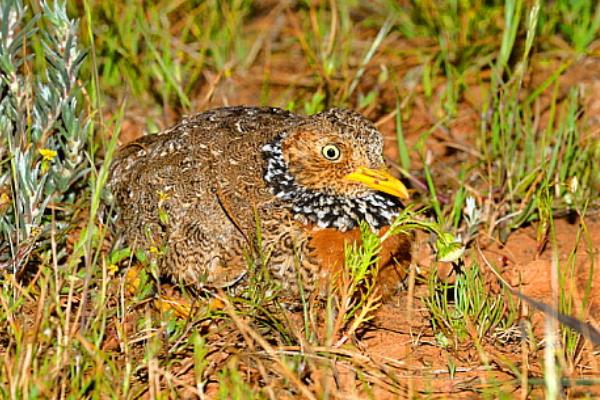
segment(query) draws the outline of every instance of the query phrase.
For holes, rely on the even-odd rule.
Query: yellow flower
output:
[[[108,274],[111,276],[115,275],[119,268],[118,266],[114,264],[111,264],[107,266]]]
[[[163,204],[166,201],[170,199],[170,195],[167,193],[159,190],[156,192],[159,198],[158,200],[159,206]]]
[[[44,161],[51,161],[57,156],[57,152],[53,150],[45,148],[43,148],[38,150]]]
[[[4,213],[8,208],[11,202],[11,200],[7,193],[1,193],[0,196],[0,215]]]

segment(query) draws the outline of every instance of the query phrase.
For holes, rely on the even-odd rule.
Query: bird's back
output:
[[[241,256],[241,247],[246,246],[254,229],[252,208],[270,196],[263,181],[264,163],[260,149],[281,131],[302,121],[302,117],[277,108],[227,107],[186,117],[170,129],[155,135],[147,135],[123,147],[113,161],[108,187],[115,199],[119,214],[118,227],[130,244],[166,254],[166,268],[181,278],[182,268],[191,281],[196,280],[199,272],[208,271],[207,282],[226,281],[238,272],[217,271],[223,263],[233,264],[228,258]],[[197,271],[189,270],[189,265],[196,265]]]

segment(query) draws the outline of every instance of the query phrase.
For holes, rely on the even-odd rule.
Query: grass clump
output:
[[[243,64],[248,54],[249,46],[243,39],[241,28],[246,15],[250,12],[250,2],[245,0],[172,3],[168,1],[146,2],[128,1],[124,3],[97,1],[92,0],[88,3],[93,16],[90,21],[94,35],[94,45],[97,50],[98,74],[104,91],[118,99],[128,96],[143,98],[150,103],[155,102],[167,109],[180,109],[187,111],[194,109],[191,96],[199,86],[210,80],[209,71],[219,79],[231,74],[232,70]]]
[[[520,10],[521,4],[517,1],[513,5],[512,13],[507,9],[502,45],[492,76],[489,103],[483,110],[483,115],[490,115],[482,120],[479,144],[489,190],[488,196],[495,198],[493,211],[488,214],[489,232],[498,228],[501,239],[505,239],[511,230],[535,220],[541,220],[540,237],[546,235],[550,216],[574,210],[581,210],[593,191],[593,177],[590,173],[594,160],[590,149],[594,142],[585,139],[581,132],[579,97],[577,90],[572,88],[566,98],[559,100],[556,94],[558,74],[552,75],[538,87],[529,89],[525,102],[521,100],[527,68],[531,60],[531,53],[537,33],[541,12],[540,4],[536,3],[530,8],[523,22],[526,37],[519,61],[511,68],[509,64],[510,57],[515,55],[516,34],[522,19]],[[539,106],[533,104],[545,89],[553,85],[555,91],[550,101],[544,127],[539,124],[540,115]]]
[[[493,341],[501,334],[513,328],[518,321],[519,314],[517,301],[516,303],[505,288],[498,294],[491,292],[477,264],[472,264],[468,268],[464,268],[457,274],[454,283],[449,283],[439,278],[437,274],[432,274],[428,282],[429,297],[424,298],[432,318],[431,322],[434,329],[438,334],[437,339],[440,344],[458,349],[460,345],[474,340],[481,341]]]

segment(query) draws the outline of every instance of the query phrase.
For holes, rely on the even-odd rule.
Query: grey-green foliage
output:
[[[39,11],[33,12],[19,0],[5,0],[0,3],[0,79],[0,269],[18,270],[28,259],[34,249],[39,247],[49,236],[49,205],[74,202],[74,187],[91,169],[84,152],[90,139],[90,122],[80,109],[81,90],[78,81],[78,72],[85,55],[79,45],[77,22],[67,16],[64,2],[42,3]],[[65,224],[57,216],[55,226],[59,228]]]

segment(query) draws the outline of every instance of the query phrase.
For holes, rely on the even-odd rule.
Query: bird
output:
[[[386,169],[383,154],[383,138],[373,123],[359,113],[347,109],[335,108],[307,116],[274,107],[230,106],[215,109],[184,117],[175,125],[157,134],[146,135],[121,147],[112,161],[107,185],[117,211],[116,224],[118,232],[132,248],[144,249],[163,275],[183,284],[207,288],[231,288],[248,279],[248,259],[261,251],[268,255],[268,271],[284,291],[298,295],[298,278],[307,292],[323,290],[324,282],[344,266],[344,247],[360,241],[360,224],[363,220],[371,230],[382,236],[403,209],[403,201],[409,198],[407,187]],[[379,262],[383,285],[390,291],[399,286],[410,258],[411,237],[408,233],[389,237],[382,245]]]

